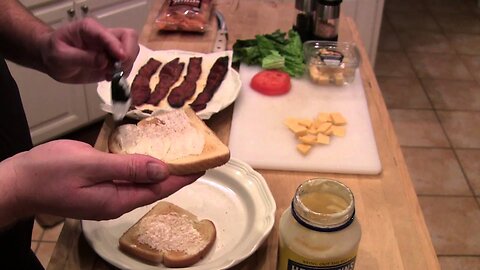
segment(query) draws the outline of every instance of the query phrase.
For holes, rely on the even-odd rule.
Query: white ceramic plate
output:
[[[177,57],[179,57],[181,62],[185,62],[185,66],[180,78],[172,87],[172,88],[180,84],[183,77],[186,73],[189,57],[202,57],[202,73],[197,83],[197,91],[191,100],[186,102],[186,104],[191,103],[198,93],[202,91],[205,84],[211,67],[217,58],[228,55],[231,63],[233,51],[227,51],[205,54],[193,52],[174,50],[153,51],[141,45],[140,46],[140,51],[138,56],[134,63],[131,73],[127,78],[127,82],[131,85],[135,76],[140,68],[152,57],[162,62],[162,66]],[[196,113],[201,119],[208,119],[214,114],[225,108],[235,101],[240,91],[242,82],[238,73],[230,67],[225,78],[219,88],[214,95],[211,101],[207,103],[207,107],[203,110]],[[127,117],[138,119],[142,119],[161,111],[168,111],[173,109],[164,98],[157,107],[147,104],[138,106],[136,110],[132,110],[127,113]],[[98,83],[97,92],[104,104],[101,105],[102,110],[111,113],[111,97],[110,82],[104,81]],[[159,71],[151,77],[150,86],[152,90],[158,82],[158,75]],[[143,112],[141,110],[149,110],[154,112],[150,114]]]
[[[182,269],[200,270],[223,269],[231,267],[237,264],[253,253],[261,244],[269,234],[274,224],[276,205],[272,195],[263,177],[248,165],[232,158],[227,164],[209,171],[194,183],[182,189],[169,197],[165,200],[184,208],[196,215],[200,219],[210,219],[216,225],[217,237],[214,246],[207,256],[192,267]],[[154,204],[133,210],[114,220],[102,221],[82,221],[83,232],[87,240],[98,255],[116,267],[123,269],[143,269],[148,270],[169,269],[160,264],[155,266],[143,263],[125,254],[118,249],[118,240],[124,232],[146,213]]]

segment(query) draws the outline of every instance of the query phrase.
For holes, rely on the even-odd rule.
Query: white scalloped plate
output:
[[[197,83],[197,92],[191,100],[186,102],[186,104],[191,103],[198,93],[203,89],[211,67],[218,57],[229,56],[230,64],[231,65],[233,51],[225,51],[206,54],[186,51],[174,50],[169,50],[153,51],[141,45],[140,46],[140,51],[135,61],[130,74],[127,78],[127,82],[131,85],[135,76],[140,68],[152,57],[162,62],[162,66],[174,58],[179,57],[181,62],[185,62],[185,67],[180,78],[182,78],[186,73],[189,57],[202,57],[202,73]],[[224,80],[204,110],[197,112],[198,116],[203,119],[208,119],[214,114],[225,108],[235,101],[240,92],[242,83],[239,74],[234,69],[229,68]],[[130,110],[126,116],[138,120],[148,117],[158,112],[165,111],[169,111],[174,109],[167,103],[166,98],[157,106],[147,104],[139,106],[134,110]],[[104,81],[98,83],[97,92],[104,104],[101,104],[101,109],[111,114],[111,97],[110,82]],[[152,90],[158,82],[158,76],[159,70],[152,77],[150,84]],[[179,85],[183,79],[179,79],[172,87]],[[148,110],[153,111],[152,114],[143,112],[141,110]]]
[[[217,236],[214,246],[207,256],[196,264],[190,267],[181,269],[200,270],[224,269],[234,266],[256,251],[269,234],[274,225],[276,205],[272,195],[263,177],[248,165],[238,160],[231,159],[227,164],[209,171],[194,183],[182,189],[169,197],[165,200],[184,208],[196,215],[200,219],[211,219],[216,226]],[[123,233],[147,212],[154,204],[133,210],[114,220],[102,221],[82,221],[83,232],[87,240],[98,255],[116,267],[129,270],[138,269],[152,270],[169,269],[160,264],[156,265],[146,264],[125,254],[118,249],[118,240]]]

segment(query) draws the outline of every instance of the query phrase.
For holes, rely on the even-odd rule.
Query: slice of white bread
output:
[[[119,240],[119,248],[124,252],[137,258],[142,259],[146,262],[153,264],[163,263],[166,267],[188,267],[198,262],[211,250],[216,238],[216,229],[213,223],[209,220],[204,219],[199,221],[195,215],[184,209],[174,204],[164,201],[160,201],[136,223],[125,232]],[[159,250],[151,246],[156,246]]]
[[[164,139],[161,134],[163,134],[161,129],[174,129],[183,121],[174,119],[171,122],[159,119],[161,116],[153,116],[142,120],[135,125],[129,124],[118,126],[114,131],[109,138],[109,151],[113,153],[122,154],[130,154],[134,153],[145,154],[158,158],[166,163],[171,174],[178,175],[184,175],[199,172],[225,164],[230,158],[230,152],[228,148],[216,135],[196,114],[189,106],[174,112],[168,112],[172,115],[183,113],[187,116],[189,124],[193,127],[195,135],[181,133],[188,129],[175,130],[179,136],[168,139]],[[165,155],[165,149],[172,149],[171,144],[174,144],[183,151],[190,151],[188,155],[184,156],[171,158],[171,153]],[[204,141],[203,147],[194,141]],[[164,146],[164,141],[170,141],[169,146]],[[142,144],[147,146],[141,148]],[[201,139],[196,135],[201,135]]]

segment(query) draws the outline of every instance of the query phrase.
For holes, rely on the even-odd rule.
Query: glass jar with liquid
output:
[[[355,261],[359,243],[361,238],[361,230],[359,222],[355,217],[355,207],[353,194],[349,188],[336,180],[316,178],[307,181],[298,187],[294,196],[291,206],[282,214],[279,225],[279,252],[277,266],[277,270],[296,270],[300,269],[311,270],[335,270],[354,269]]]

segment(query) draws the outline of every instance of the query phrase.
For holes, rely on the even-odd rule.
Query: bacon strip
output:
[[[145,65],[144,65],[139,69],[138,74],[144,77],[151,78],[161,65],[161,62],[160,62],[153,58],[150,58]]]
[[[131,101],[133,106],[138,106],[143,104],[149,99],[151,92],[149,84],[150,79],[137,74],[134,79],[132,83],[131,90]]]
[[[151,90],[149,84],[151,78],[161,65],[161,62],[154,59],[150,58],[145,65],[140,68],[132,83],[131,90],[131,97],[133,106],[138,106],[143,104],[149,99],[151,94]]]
[[[202,71],[202,66],[201,68],[202,61],[202,57],[191,57],[188,64],[187,73],[184,78],[181,84],[173,89],[168,96],[167,100],[170,106],[177,108],[182,107],[188,99],[189,99],[195,94],[196,88],[196,83],[200,76]]]
[[[159,81],[147,102],[148,104],[156,105],[167,95],[170,88],[179,78],[184,67],[184,63],[179,63],[179,58],[175,58],[175,59],[171,61],[164,65],[160,72],[159,77]]]
[[[227,55],[223,57],[219,57],[215,62],[211,69],[209,74],[207,78],[207,82],[203,90],[190,105],[193,110],[197,112],[206,108],[206,105],[211,99],[220,86],[228,71],[229,65],[229,59]]]

